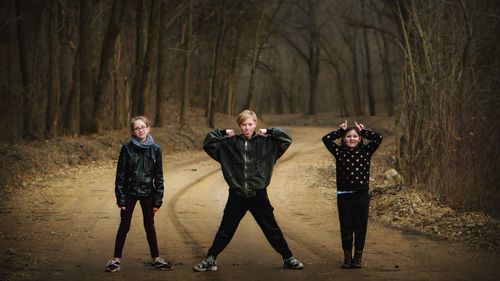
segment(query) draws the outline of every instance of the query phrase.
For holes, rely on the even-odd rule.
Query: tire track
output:
[[[312,240],[307,240],[302,238],[298,235],[293,233],[293,229],[283,224],[283,226],[280,225],[281,228],[285,230],[285,239],[292,241],[298,245],[302,246],[308,251],[314,255],[318,257],[323,257],[327,256],[332,255],[332,251],[325,250],[325,246],[320,243],[317,243]],[[320,144],[319,144],[308,149],[302,149],[300,148],[292,153],[286,158],[281,161],[281,165],[287,163],[294,159],[300,154],[307,154],[318,149],[317,146],[320,146]],[[280,219],[281,217],[280,221],[286,221],[285,217],[293,216],[294,214],[288,212],[285,214],[277,211],[277,215]]]
[[[171,214],[170,218],[175,227],[176,231],[180,234],[181,238],[187,243],[190,243],[192,252],[196,255],[200,255],[202,247],[200,243],[193,235],[187,226],[184,225],[179,218],[178,214],[176,211],[177,203],[181,200],[179,199],[193,188],[201,183],[205,180],[213,176],[219,172],[220,168],[217,168],[196,179],[192,182],[188,184],[183,188],[175,193],[172,197],[168,209],[168,213]]]

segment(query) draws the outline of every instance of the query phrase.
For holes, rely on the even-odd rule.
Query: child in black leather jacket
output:
[[[129,143],[122,146],[117,166],[115,185],[115,192],[117,204],[120,209],[121,222],[116,237],[113,259],[109,260],[105,269],[108,272],[114,272],[121,269],[120,260],[122,256],[122,252],[131,221],[135,206],[138,200],[141,206],[145,229],[152,259],[151,265],[159,269],[166,270],[172,269],[171,264],[162,259],[159,255],[155,226],[154,225],[154,216],[161,206],[164,192],[164,185],[162,166],[162,156],[160,146],[155,144],[150,134],[150,122],[145,116],[136,116],[131,121],[131,137]]]

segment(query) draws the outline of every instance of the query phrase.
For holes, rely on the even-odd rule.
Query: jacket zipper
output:
[[[247,174],[247,160],[248,162],[247,153],[248,142],[249,141],[245,140],[244,155],[244,160],[245,164],[244,165],[244,191],[246,192],[248,191]]]
[[[140,157],[139,169],[140,173],[139,173],[138,190],[138,196],[139,194],[139,190],[142,185],[143,180],[144,176],[143,177],[144,165],[144,160],[146,152],[145,150],[144,153],[138,155],[142,155]]]

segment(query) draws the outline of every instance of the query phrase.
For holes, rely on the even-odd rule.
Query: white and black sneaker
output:
[[[107,272],[115,272],[120,270],[121,269],[120,265],[120,261],[118,260],[112,259],[107,262],[105,270]]]
[[[172,264],[168,262],[161,258],[158,259],[158,260],[151,262],[151,265],[156,268],[162,270],[167,270],[165,271],[173,270],[173,268]]]
[[[217,269],[217,264],[215,258],[212,256],[207,256],[206,258],[201,261],[201,262],[194,266],[193,265],[193,270],[198,272],[211,271],[216,271]]]
[[[303,269],[303,265],[302,262],[301,262],[292,256],[292,257],[284,259],[283,262],[283,268],[288,269]]]

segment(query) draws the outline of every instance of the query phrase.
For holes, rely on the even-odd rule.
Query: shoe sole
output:
[[[120,271],[121,268],[119,267],[115,269],[110,269],[106,268],[105,271],[107,272],[111,272],[111,273],[115,272]]]
[[[284,266],[282,267],[285,269],[298,270],[302,270],[303,268],[303,266],[299,267]]]
[[[209,268],[204,269],[202,268],[197,268],[196,266],[192,268],[194,271],[199,272],[213,271],[217,271],[217,266],[213,266]]]

